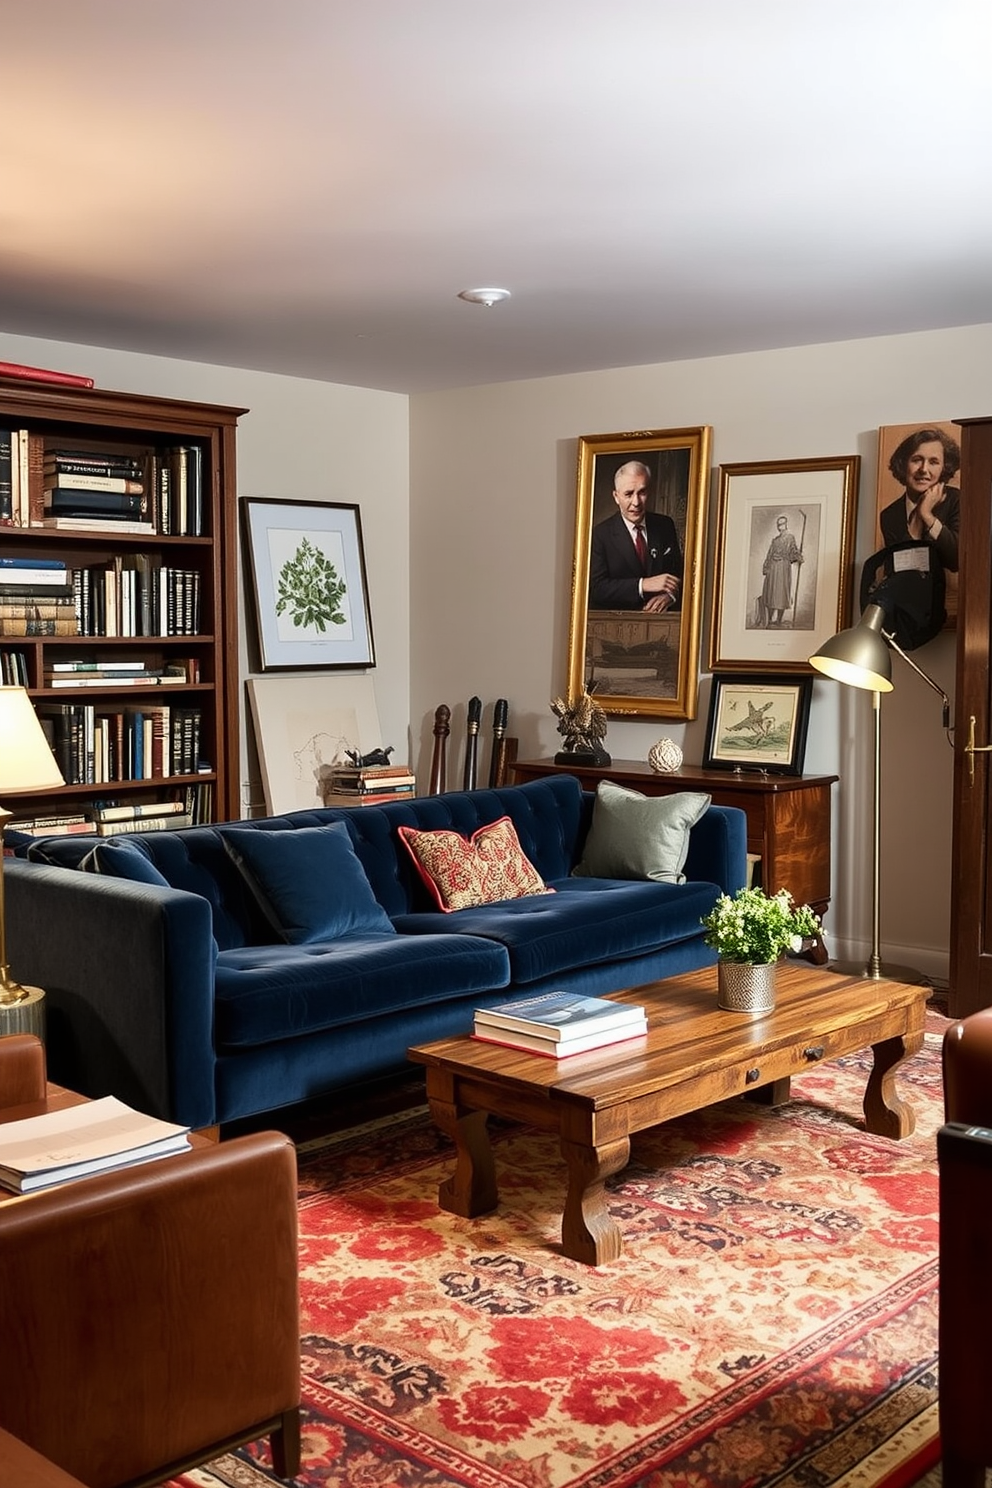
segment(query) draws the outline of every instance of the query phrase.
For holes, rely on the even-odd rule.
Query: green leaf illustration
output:
[[[287,613],[293,625],[298,628],[314,628],[323,633],[329,625],[345,625],[346,618],[341,608],[341,600],[348,590],[344,580],[339,578],[334,564],[305,536],[293,556],[279,571],[276,615]]]

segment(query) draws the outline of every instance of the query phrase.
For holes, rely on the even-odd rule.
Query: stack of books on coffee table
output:
[[[648,1026],[644,1007],[605,999],[558,992],[475,1010],[473,1032],[475,1038],[557,1058],[588,1051],[644,1035]]]

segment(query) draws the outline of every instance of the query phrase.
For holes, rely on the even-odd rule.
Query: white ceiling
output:
[[[504,0],[156,0],[24,0],[4,5],[0,66],[0,328],[19,333],[404,392],[992,321],[992,5],[989,0]],[[513,298],[492,310],[457,300],[462,287],[505,285]]]

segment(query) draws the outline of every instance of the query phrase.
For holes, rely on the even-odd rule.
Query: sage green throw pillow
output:
[[[661,797],[649,797],[637,791],[602,780],[598,786],[591,824],[581,860],[573,871],[574,876],[629,879],[648,879],[661,882],[680,883],[685,881],[683,870],[688,851],[690,830],[712,803],[708,793],[683,792]]]

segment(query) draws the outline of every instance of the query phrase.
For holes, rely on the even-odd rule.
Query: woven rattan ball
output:
[[[652,769],[659,773],[669,773],[678,769],[683,760],[683,751],[676,742],[670,738],[660,738],[651,748],[648,757],[648,761]]]

